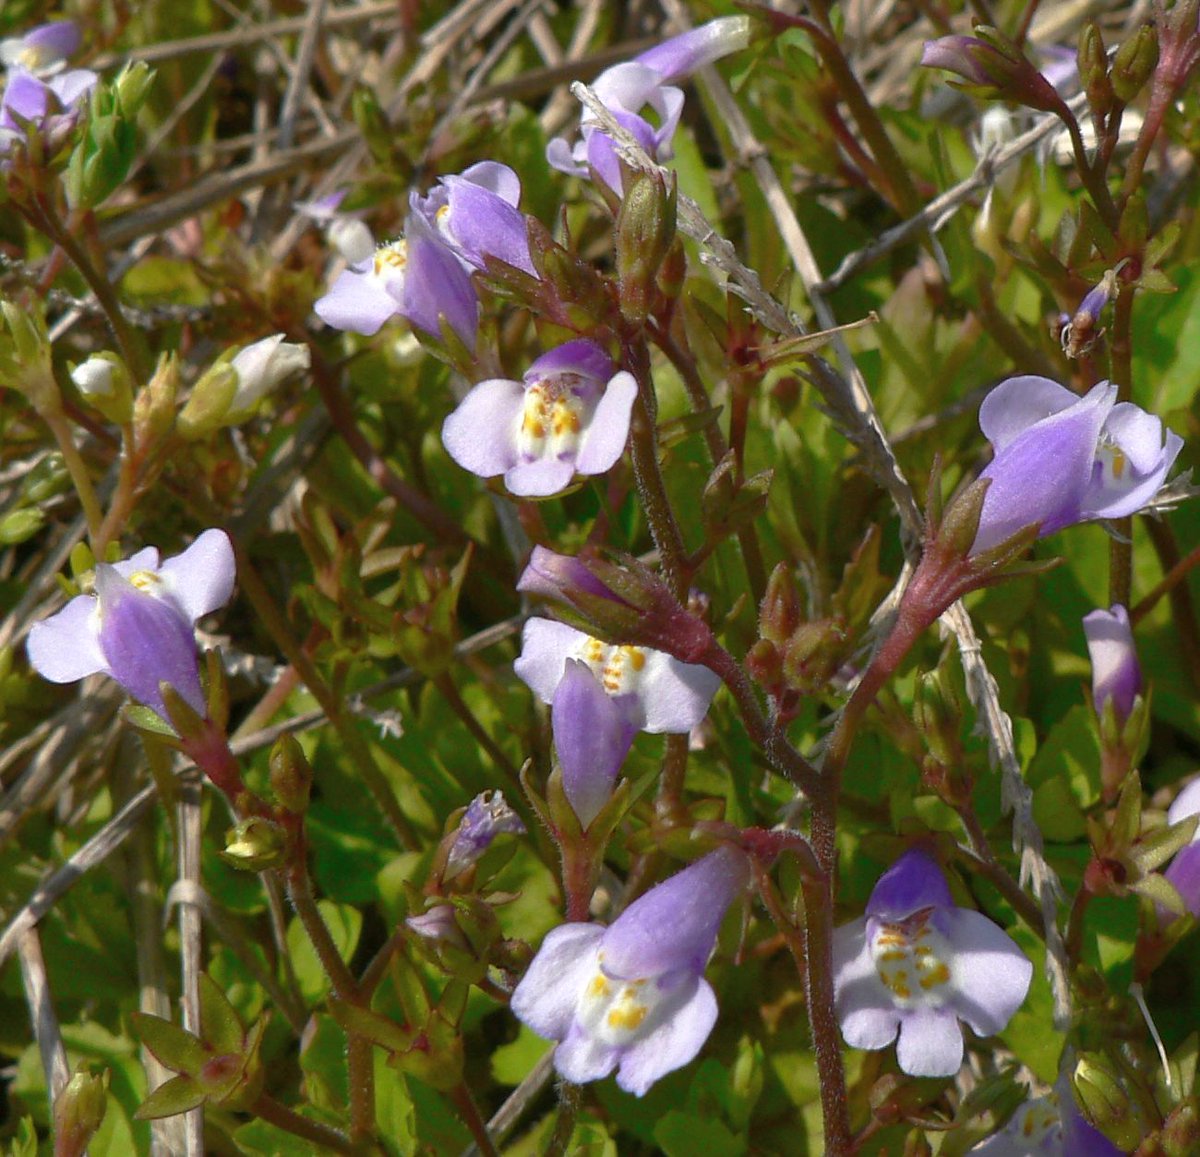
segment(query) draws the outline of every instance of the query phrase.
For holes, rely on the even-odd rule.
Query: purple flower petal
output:
[[[718,1014],[717,1002],[711,986],[702,978],[697,977],[680,986],[669,1004],[665,1002],[654,1010],[654,1027],[626,1050],[620,1061],[616,1084],[624,1090],[640,1097],[661,1077],[689,1063],[700,1051],[715,1025]]]
[[[198,714],[207,715],[207,708],[200,683],[194,635],[191,624],[174,603],[143,591],[103,563],[96,568],[96,586],[100,607],[99,644],[110,673],[132,697],[165,717],[167,715],[159,684],[166,681]]]
[[[1174,824],[1200,812],[1200,779],[1195,779],[1183,788],[1176,797],[1168,809],[1167,818],[1169,824]]]
[[[371,336],[378,332],[384,323],[400,313],[400,301],[389,292],[383,279],[373,269],[345,269],[335,280],[329,291],[314,303],[314,311],[326,324],[336,329]]]
[[[609,1075],[618,1064],[621,1054],[621,1048],[594,1035],[575,1022],[555,1051],[554,1060],[557,1071],[568,1081],[579,1084],[601,1079]]]
[[[869,899],[866,909],[869,915],[887,920],[901,920],[925,908],[949,908],[953,906],[953,900],[943,872],[935,859],[922,848],[912,848],[904,853],[876,884]]]
[[[1076,404],[1080,395],[1050,379],[1033,375],[1023,375],[1007,379],[995,386],[985,397],[980,407],[979,422],[981,430],[998,454],[1031,426]]]
[[[578,656],[588,638],[585,633],[569,626],[549,619],[536,617],[528,619],[523,629],[521,654],[514,662],[514,671],[545,704],[551,704],[563,676],[567,659]]]
[[[405,272],[402,311],[411,323],[437,338],[441,332],[440,319],[444,316],[451,328],[469,349],[474,348],[478,319],[478,300],[469,277],[455,256],[444,244],[420,215],[410,214],[406,223],[407,267]]]
[[[633,902],[605,933],[601,947],[604,970],[609,975],[627,980],[660,975],[679,969],[689,969],[699,976],[711,953],[727,907],[745,887],[750,874],[745,855],[730,847],[721,847],[665,881]]]
[[[210,529],[203,532],[185,551],[163,563],[159,572],[167,582],[169,593],[191,623],[228,603],[233,591],[236,569],[233,547],[228,535],[221,529]]]
[[[897,1049],[897,1059],[901,1069],[910,1075],[924,1077],[948,1077],[957,1073],[962,1063],[964,1049],[962,1035],[954,1013],[947,1009],[919,1009],[902,1018]]]
[[[979,529],[971,553],[977,553],[996,545],[1027,526],[1039,524],[1042,537],[1081,519],[1084,499],[1090,485],[1100,431],[1117,394],[1115,388],[1102,383],[1075,404],[1032,425],[1005,446],[980,476],[991,480],[983,504]]]
[[[637,396],[637,384],[632,375],[623,371],[614,376],[608,384],[583,435],[575,466],[577,473],[588,475],[604,473],[614,465],[624,451],[627,440],[632,408]]]
[[[491,193],[513,207],[518,206],[521,194],[520,180],[515,171],[507,165],[492,161],[483,161],[472,165],[461,173],[461,179],[469,182]]]
[[[472,182],[465,176],[443,178],[448,191],[449,227],[455,240],[468,260],[478,268],[484,268],[486,256],[492,256],[520,269],[532,276],[537,276],[529,253],[528,224],[524,214],[495,193]]]
[[[26,646],[31,665],[44,678],[57,683],[70,683],[99,672],[108,672],[108,664],[98,642],[99,619],[96,615],[96,600],[93,596],[82,595],[73,599],[54,615],[31,626]]]
[[[570,485],[575,473],[575,463],[571,460],[547,457],[518,461],[505,475],[505,486],[512,494],[522,497],[550,497],[563,491]]]
[[[721,682],[720,678],[707,667],[684,663],[664,653],[644,648],[645,663],[640,680],[641,696],[645,712],[644,730],[653,733],[687,733],[702,721]]]
[[[498,790],[483,792],[473,798],[460,819],[456,835],[447,855],[444,879],[451,879],[478,861],[499,834],[523,834],[526,829],[520,818],[507,803],[502,793]]]
[[[615,374],[615,367],[611,359],[601,346],[588,339],[576,339],[558,346],[544,353],[531,364],[525,375],[526,384],[532,384],[540,379],[563,373],[571,373],[593,378],[600,384],[607,381]]]
[[[750,38],[750,22],[747,16],[730,16],[710,21],[703,25],[671,38],[637,56],[635,61],[654,70],[665,80],[687,76],[696,70],[747,46]]]
[[[998,926],[982,914],[968,909],[953,908],[943,914],[942,932],[953,948],[954,956],[949,984],[954,991],[950,1007],[980,1036],[994,1035],[1004,1028],[1025,999],[1032,979],[1033,965],[1011,938]]]
[[[1168,430],[1164,447],[1162,421],[1126,403],[1115,407],[1105,424],[1090,485],[1082,503],[1084,518],[1118,518],[1134,513],[1151,501],[1161,486],[1183,445],[1181,437]]]
[[[490,379],[478,383],[446,419],[442,429],[442,440],[450,457],[466,470],[486,479],[504,473],[517,464],[517,449],[515,432],[520,422],[525,393],[522,383],[503,379]]]
[[[570,1030],[580,994],[595,972],[597,949],[605,930],[600,924],[570,923],[559,926],[548,933],[525,974],[513,992],[510,1007],[514,1015],[539,1035],[549,1039],[563,1041]]]
[[[585,662],[569,658],[552,704],[552,724],[555,743],[562,767],[564,793],[585,831],[611,797],[616,778],[633,742],[640,712],[635,695],[609,696],[600,685]]]
[[[1118,720],[1126,720],[1133,709],[1134,702],[1141,689],[1141,674],[1127,611],[1122,605],[1114,604],[1110,611],[1099,609],[1082,618],[1092,669],[1093,700],[1096,711],[1102,714],[1106,703],[1111,700]]]
[[[1194,842],[1179,851],[1163,873],[1168,882],[1177,890],[1187,910],[1194,916],[1200,918],[1200,843]]]

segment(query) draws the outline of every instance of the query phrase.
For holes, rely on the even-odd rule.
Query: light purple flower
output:
[[[350,266],[360,266],[370,261],[375,253],[375,242],[368,226],[355,214],[340,211],[340,206],[347,193],[346,189],[340,189],[331,194],[315,200],[295,202],[293,207],[301,214],[322,225],[327,239]]]
[[[0,152],[6,152],[15,141],[26,141],[29,126],[35,126],[53,149],[62,141],[78,119],[80,107],[100,79],[95,72],[83,69],[67,71],[44,80],[22,69],[15,68],[10,71],[0,103]]]
[[[333,328],[372,336],[391,318],[401,315],[417,328],[434,337],[441,336],[441,316],[469,349],[474,347],[478,318],[478,300],[468,275],[458,259],[422,216],[410,213],[403,238],[379,246],[370,258],[341,272],[328,292],[313,305],[318,316]]]
[[[1177,890],[1187,910],[1200,920],[1200,828],[1191,843],[1179,851],[1163,873],[1168,882]],[[1168,824],[1173,825],[1200,813],[1200,779],[1196,779],[1183,788],[1169,807],[1167,815]],[[1160,916],[1170,919],[1171,914],[1160,908]]]
[[[617,122],[633,136],[652,159],[665,160],[671,157],[671,143],[681,115],[684,99],[682,91],[669,82],[684,79],[699,68],[747,46],[751,27],[746,16],[723,17],[663,42],[631,60],[602,71],[591,86],[598,99],[612,113]],[[612,139],[596,126],[594,115],[585,109],[581,120],[580,139],[573,143],[558,137],[548,143],[546,156],[551,167],[572,175],[587,176],[589,164],[614,192],[622,192],[618,157]],[[647,107],[653,111],[656,125],[641,115]]]
[[[1142,685],[1141,673],[1134,644],[1127,609],[1119,604],[1114,604],[1109,612],[1099,608],[1083,618],[1083,626],[1092,667],[1094,708],[1102,716],[1106,705],[1111,700],[1119,725],[1130,716]]]
[[[522,381],[491,379],[478,383],[444,423],[442,437],[448,453],[462,467],[484,478],[503,474],[507,488],[515,495],[545,497],[566,489],[575,474],[598,475],[611,468],[624,451],[637,384],[630,373],[616,370],[610,358],[598,345],[586,339],[577,339],[551,350],[532,363]]]
[[[485,269],[485,257],[493,256],[536,277],[536,271],[530,257],[527,220],[518,208],[521,190],[520,180],[510,167],[496,162],[486,161],[475,164],[459,174],[440,177],[438,184],[425,197],[414,193],[410,197],[411,212],[421,215],[442,237],[469,269]]]
[[[718,1015],[715,994],[702,975],[727,908],[745,888],[750,874],[744,854],[724,846],[655,887],[629,906],[610,927],[573,922],[550,931],[511,998],[512,1013],[539,1035],[558,1042],[553,1058],[557,1071],[570,1082],[583,1083],[604,1078],[616,1068],[619,1087],[640,1097],[660,1078],[693,1060],[709,1035]]]
[[[1182,446],[1182,439],[1168,429],[1164,446],[1162,421],[1131,403],[1116,403],[1117,387],[1101,381],[1082,397],[1046,378],[1020,375],[998,384],[985,399],[980,410],[980,427],[994,448],[994,458],[980,476],[990,480],[972,553],[988,550],[1026,527],[1037,523],[1041,537],[1078,522],[1122,517],[1138,511],[1155,497]]]
[[[1066,1078],[1061,1076],[1056,1088],[1046,1095],[1028,1101],[1020,1107],[1001,1131],[972,1148],[970,1152],[978,1157],[1120,1157],[1122,1152],[1084,1118],[1076,1106]]]
[[[522,653],[514,663],[515,672],[546,704],[553,704],[571,658],[585,663],[608,695],[616,697],[632,695],[637,702],[630,709],[637,728],[652,733],[687,733],[703,719],[721,680],[707,667],[685,663],[652,648],[606,644],[564,624],[537,617],[529,619],[524,626]]]
[[[618,773],[629,751],[638,728],[640,709],[637,696],[633,692],[611,696],[588,664],[583,659],[566,659],[564,673],[553,698],[551,717],[554,737],[562,770],[564,792],[584,831],[611,797]]]
[[[500,790],[482,792],[471,801],[460,820],[455,838],[448,852],[443,879],[451,879],[478,861],[497,836],[503,833],[523,834],[526,829],[520,818],[507,803]]]
[[[853,1047],[871,1050],[886,1048],[899,1035],[897,1057],[900,1069],[913,1076],[945,1077],[957,1073],[963,1058],[962,1019],[981,1037],[1001,1031],[1025,998],[1032,976],[1032,964],[1007,934],[982,914],[955,906],[942,870],[928,852],[918,848],[907,851],[878,881],[867,904],[866,915],[835,930],[833,948],[837,1012],[845,1041]]]
[[[0,62],[7,70],[16,68],[41,76],[46,76],[58,71],[64,66],[66,60],[79,49],[82,40],[77,26],[73,21],[63,20],[38,25],[21,36],[0,40]]]
[[[99,672],[110,675],[135,699],[163,716],[167,715],[159,684],[166,681],[201,716],[208,714],[199,678],[193,623],[227,602],[233,590],[235,567],[232,544],[223,530],[211,529],[202,533],[186,551],[160,564],[157,548],[146,548],[121,563],[96,565],[96,595],[78,595],[56,614],[33,625],[26,644],[31,664],[42,676],[56,683],[70,683]]]

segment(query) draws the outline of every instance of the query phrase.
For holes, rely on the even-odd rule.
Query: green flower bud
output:
[[[84,400],[111,421],[121,425],[128,423],[132,417],[133,399],[132,379],[123,361],[114,353],[102,352],[71,368],[70,377]]]
[[[41,310],[27,310],[10,301],[2,301],[0,305],[8,331],[0,337],[0,383],[23,395],[40,414],[61,412],[61,396],[52,370],[50,341]]]
[[[1155,26],[1149,24],[1141,26],[1133,37],[1122,43],[1113,61],[1111,72],[1111,83],[1113,91],[1119,100],[1126,103],[1134,99],[1153,74],[1159,59],[1158,35]]]
[[[106,1068],[101,1074],[94,1074],[81,1065],[75,1072],[54,1102],[54,1115],[55,1157],[77,1157],[84,1152],[89,1142],[102,1123],[107,1109],[107,1092],[110,1074]]]
[[[285,810],[294,814],[302,814],[307,810],[313,777],[313,771],[297,739],[291,735],[283,735],[276,741],[269,756],[270,782],[276,799]]]
[[[656,281],[675,236],[676,202],[676,186],[673,178],[668,181],[658,174],[639,172],[627,174],[625,195],[616,221],[616,267],[620,285],[620,307],[623,315],[632,322],[642,322],[652,311],[656,293]]]
[[[220,854],[226,862],[239,869],[249,871],[261,871],[278,866],[284,858],[287,839],[286,834],[280,826],[262,817],[252,816],[240,822],[226,833],[226,847]]]

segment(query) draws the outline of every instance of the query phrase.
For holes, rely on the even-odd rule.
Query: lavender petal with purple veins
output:
[[[1033,376],[1008,378],[991,391],[980,408],[980,427],[993,446],[994,458],[980,476],[991,481],[984,499],[973,555],[993,547],[1027,526],[1038,524],[1041,537],[1081,521],[1116,518],[1134,513],[1154,499],[1182,446],[1182,439],[1168,429],[1164,445],[1162,421],[1130,403],[1116,403],[1117,388],[1103,381],[1082,397],[1049,379]]]
[[[508,491],[520,496],[547,497],[566,489],[576,474],[597,475],[611,468],[624,451],[637,385],[631,374],[617,370],[601,348],[587,339],[576,339],[546,353],[531,365],[521,382],[494,378],[478,383],[443,424],[442,437],[448,453],[462,467],[485,478],[503,474]]]
[[[166,714],[159,683],[166,682],[201,716],[208,712],[199,681],[193,626],[197,619],[225,604],[232,593],[235,571],[232,543],[222,530],[205,530],[185,552],[159,565],[157,549],[148,548],[115,565],[99,564],[96,571],[96,595],[79,595],[55,615],[33,625],[26,645],[32,666],[45,678],[58,683],[74,682],[91,674],[104,673],[116,679],[132,697],[164,716]]]
[[[750,874],[745,855],[727,847],[718,849],[640,897],[608,928],[595,924],[566,924],[550,932],[513,993],[511,1011],[539,1035],[558,1042],[553,1061],[559,1074],[575,1084],[602,1079],[616,1069],[618,1086],[640,1097],[662,1076],[689,1063],[702,1047],[717,1019],[717,999],[702,975],[727,908],[745,888]]]
[[[500,791],[485,791],[471,801],[460,820],[456,837],[448,853],[444,878],[451,879],[474,864],[499,834],[524,834],[526,829],[520,818],[507,803]]]
[[[562,770],[564,792],[583,829],[587,828],[611,797],[618,773],[631,747],[641,713],[636,694],[609,695],[586,662],[569,658],[552,703],[552,728]]]
[[[1032,977],[1032,964],[1007,934],[983,915],[954,905],[944,876],[934,858],[919,848],[905,853],[878,881],[868,902],[865,916],[835,930],[833,947],[837,1012],[845,1041],[853,1047],[871,1050],[888,1047],[898,1036],[897,1057],[901,1069],[912,1076],[951,1077],[962,1064],[963,1042],[959,1021],[965,1021],[980,1037],[999,1033],[1023,1001]]]
[[[1106,704],[1111,701],[1119,724],[1129,717],[1142,685],[1142,680],[1127,609],[1115,603],[1109,611],[1099,609],[1082,618],[1092,669],[1093,700],[1096,711],[1102,715]]]

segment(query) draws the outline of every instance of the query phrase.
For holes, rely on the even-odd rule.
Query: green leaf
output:
[[[702,1153],[709,1157],[740,1157],[747,1152],[747,1143],[745,1139],[734,1135],[724,1124],[709,1117],[703,1117],[677,1111],[667,1113],[655,1128],[654,1135],[666,1157],[690,1157]]]
[[[191,1077],[180,1075],[169,1080],[151,1093],[136,1111],[136,1118],[140,1120],[158,1119],[183,1113],[197,1107],[205,1102],[207,1094]]]
[[[148,1013],[134,1012],[131,1017],[135,1036],[164,1066],[176,1073],[196,1075],[212,1055],[201,1040],[178,1025],[163,1018]]]
[[[223,991],[207,973],[202,973],[199,980],[201,1027],[206,1041],[217,1055],[241,1054],[246,1046],[245,1030],[235,1010]]]

